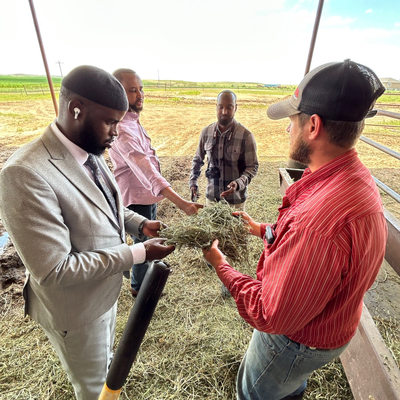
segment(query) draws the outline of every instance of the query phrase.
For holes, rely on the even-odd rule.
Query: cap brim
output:
[[[272,105],[268,107],[267,111],[267,115],[270,119],[275,120],[276,120],[292,116],[300,113],[302,111],[299,111],[296,107],[292,105],[291,100],[292,99],[288,99]]]
[[[378,110],[374,109],[369,111],[368,111],[365,117],[365,118],[369,118],[373,117],[377,114]]]

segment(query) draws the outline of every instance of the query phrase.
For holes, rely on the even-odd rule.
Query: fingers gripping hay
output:
[[[233,209],[227,202],[223,200],[199,210],[198,214],[184,217],[173,225],[161,230],[159,233],[160,237],[167,238],[166,244],[176,246],[178,250],[182,248],[205,249],[210,249],[211,245],[215,239],[219,239],[219,248],[226,256],[233,260],[237,261],[245,259],[248,252],[247,246],[248,242],[249,228],[247,222],[241,218],[232,215]]]

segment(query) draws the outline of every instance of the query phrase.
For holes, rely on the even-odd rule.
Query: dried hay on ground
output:
[[[120,399],[233,399],[235,391],[234,383],[237,370],[251,336],[252,329],[239,316],[232,299],[223,299],[220,295],[221,284],[214,272],[207,267],[202,258],[191,252],[180,254],[176,252],[167,257],[175,272],[168,278],[166,289],[168,295],[160,300]],[[69,400],[73,398],[72,390],[55,354],[42,331],[33,321],[23,319],[23,303],[20,286],[14,285],[0,293],[0,391],[2,400],[50,399]],[[191,158],[195,151],[201,129],[215,120],[215,101],[192,100],[190,104],[148,96],[141,121],[149,133],[153,144],[161,158],[162,172],[177,192],[189,199],[189,172]],[[265,116],[266,102],[274,101],[277,97],[257,99],[249,103],[239,94],[239,109],[236,118],[255,133],[261,163],[260,172],[251,184],[246,211],[258,221],[275,221],[281,200],[277,169],[285,165],[287,158],[288,137],[285,129],[288,121],[270,121]],[[51,99],[36,101],[0,103],[8,116],[3,115],[0,130],[0,167],[16,147],[39,135],[54,118]],[[341,363],[336,361],[315,372],[310,379],[305,399],[353,400]],[[362,159],[378,178],[399,191],[399,163],[362,143],[357,146]],[[376,322],[387,345],[399,364],[399,331],[397,322],[383,320]],[[120,337],[133,303],[129,290],[129,284],[125,279],[119,302],[117,325],[117,342]],[[256,263],[262,250],[262,242],[252,237],[248,263],[234,266],[242,272],[254,276]],[[183,214],[167,201],[162,201],[158,208],[158,217],[168,224]],[[368,127],[365,134],[400,151],[397,131],[387,137],[381,135],[375,136],[376,128]],[[384,203],[396,216],[400,216],[399,205],[383,194]],[[198,200],[204,203],[205,180],[199,183],[202,197]]]
[[[396,363],[396,365],[400,368],[400,329],[399,323],[395,317],[389,316],[387,318],[375,317],[373,318],[376,325],[388,349]]]
[[[157,400],[170,399],[216,399],[230,400],[235,398],[235,383],[236,373],[251,336],[252,328],[239,316],[234,302],[231,298],[225,299],[221,296],[221,284],[214,271],[208,268],[201,257],[190,251],[172,253],[167,259],[173,270],[166,284],[167,296],[161,298],[120,398]],[[23,321],[23,303],[20,287],[14,285],[0,295],[2,325],[0,333],[0,346],[2,350],[0,357],[0,391],[4,400],[46,399],[69,400],[73,397],[72,390],[54,352],[40,328],[29,319]],[[276,218],[278,205],[281,199],[277,169],[281,164],[262,163],[259,174],[251,183],[249,200],[246,206],[248,213],[260,221],[270,221]],[[353,398],[340,362],[336,361],[313,373],[305,400],[317,399],[349,400]],[[130,294],[128,281],[124,280],[118,308],[116,341],[120,338],[134,302]],[[263,248],[262,241],[250,236],[248,263],[234,266],[242,272],[254,276],[256,264]],[[163,221],[169,223],[175,218],[181,218],[183,214],[176,210],[169,202],[164,201],[159,205]],[[190,159],[180,158],[175,161],[171,158],[169,165],[178,164],[188,170]],[[183,195],[188,195],[188,188],[185,180]]]

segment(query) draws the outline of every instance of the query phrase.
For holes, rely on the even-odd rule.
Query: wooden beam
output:
[[[364,304],[361,320],[355,335],[340,358],[343,366],[355,400],[400,400],[400,371],[385,344],[366,306]]]

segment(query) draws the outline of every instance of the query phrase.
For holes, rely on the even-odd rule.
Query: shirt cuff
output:
[[[146,258],[146,252],[145,247],[143,243],[138,243],[131,246],[130,247],[132,253],[133,259],[134,260],[133,264],[139,264],[144,262]]]
[[[238,186],[237,191],[241,191],[245,190],[248,185],[248,180],[247,176],[242,175],[242,176],[235,180],[237,182]]]
[[[158,197],[162,196],[161,192],[165,189],[169,187],[171,187],[171,185],[163,178],[162,180],[156,181],[151,183],[152,187],[151,186],[151,191],[153,195],[153,196]]]
[[[270,224],[267,224],[261,223],[260,228],[260,237],[264,240],[265,235],[266,231],[266,227]]]

